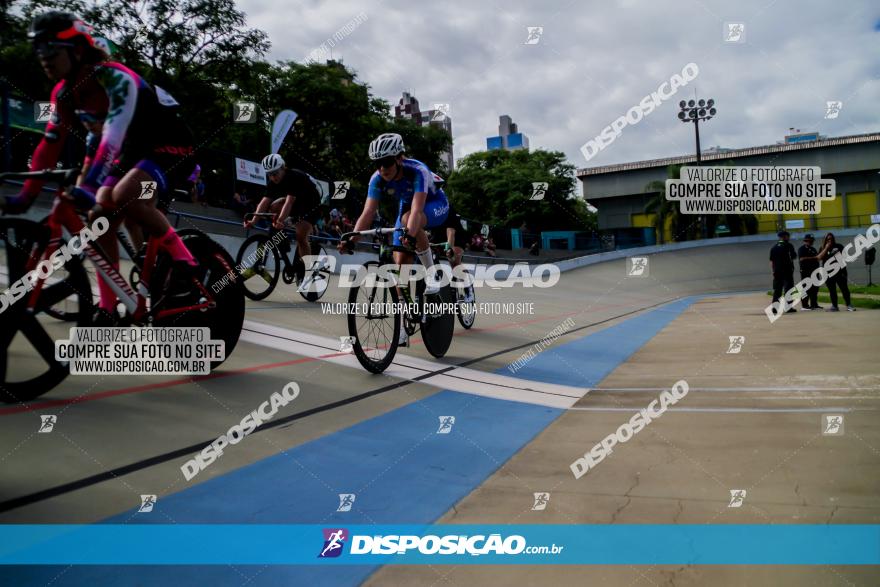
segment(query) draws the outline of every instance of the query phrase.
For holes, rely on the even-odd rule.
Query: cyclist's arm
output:
[[[268,196],[264,196],[260,201],[255,210],[254,213],[257,214],[265,213],[268,209],[272,201],[272,199]],[[257,217],[253,216],[250,220],[244,220],[244,226],[248,228],[252,227],[257,221]]]
[[[87,174],[82,186],[90,191],[95,192],[112,170],[119,155],[135,113],[138,96],[138,81],[126,70],[98,66],[94,74],[95,78],[106,92],[110,106],[103,128],[100,141],[94,157],[94,163]]]
[[[367,196],[362,212],[355,224],[353,231],[359,231],[371,228],[377,212],[381,198],[382,192],[380,185],[381,180],[378,172],[374,172],[368,185]],[[354,237],[351,242],[356,242],[358,237]],[[342,224],[340,216],[340,226]]]
[[[379,199],[368,198],[365,203],[363,210],[361,214],[356,222],[353,230],[356,231],[366,230],[372,227],[379,204]]]
[[[50,99],[54,113],[48,123],[43,137],[33,153],[29,171],[37,171],[50,168],[54,168],[60,156],[66,137],[74,121],[71,110],[66,103],[58,104],[57,97],[65,82],[59,82],[53,89]],[[41,180],[26,180],[21,192],[23,197],[31,202],[38,195],[41,188],[45,182]]]
[[[422,227],[419,224],[418,219],[419,213],[423,212],[427,197],[427,192],[434,189],[433,176],[427,167],[421,166],[413,181],[413,191],[414,193],[410,207],[410,213],[407,225],[407,233],[414,237]]]
[[[296,196],[288,194],[285,198],[285,200],[281,210],[275,222],[275,227],[280,229],[283,225],[284,222],[289,215],[292,208],[296,199]]]

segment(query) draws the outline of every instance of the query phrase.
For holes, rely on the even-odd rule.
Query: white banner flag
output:
[[[298,116],[293,110],[284,110],[277,114],[273,123],[271,139],[271,153],[278,153],[285,137]]]

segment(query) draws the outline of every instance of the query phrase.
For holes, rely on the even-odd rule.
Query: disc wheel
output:
[[[425,296],[425,301],[429,308],[433,305],[441,310],[437,312],[426,314],[421,326],[422,339],[428,352],[436,358],[441,358],[446,354],[452,342],[455,320],[454,311],[443,311],[443,308],[452,308],[455,301],[455,295],[450,285],[446,285],[436,294]]]
[[[279,252],[275,246],[271,245],[270,237],[265,234],[255,234],[245,240],[239,249],[236,260],[236,267],[239,271],[244,290],[244,295],[253,300],[262,300],[269,296],[277,285],[282,269],[282,265]]]

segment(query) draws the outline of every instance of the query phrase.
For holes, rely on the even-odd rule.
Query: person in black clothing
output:
[[[851,302],[851,298],[848,286],[848,275],[845,265],[841,264],[839,272],[829,278],[826,284],[829,290],[831,301],[831,307],[826,311],[839,312],[838,304],[837,287],[839,287],[848,311],[856,311]],[[832,232],[825,235],[822,251],[819,254],[823,263],[835,256],[838,252],[842,253],[844,246],[837,242]]]
[[[770,265],[773,277],[773,302],[778,302],[781,296],[794,287],[794,282],[793,275],[794,267],[793,260],[797,258],[797,254],[793,246],[789,241],[790,233],[783,230],[778,233],[779,241],[771,248],[769,257],[770,261]],[[795,308],[789,308],[788,313],[796,312]]]
[[[799,266],[801,278],[804,279],[809,278],[814,271],[819,268],[820,264],[818,256],[818,252],[813,246],[815,237],[811,234],[806,234],[803,239],[804,243],[798,250]],[[822,310],[817,301],[819,289],[819,286],[810,286],[807,291],[808,295],[807,300],[803,307],[804,310]]]
[[[314,226],[320,216],[320,196],[315,185],[308,174],[299,170],[287,167],[280,155],[270,154],[264,158],[262,163],[268,179],[267,194],[262,199],[256,209],[256,213],[263,213],[270,209],[276,215],[272,225],[276,230],[284,230],[286,221],[289,217],[295,227],[297,247],[300,259],[312,254],[308,238],[313,231]],[[244,222],[245,229],[255,225],[255,218]],[[283,253],[287,251],[286,238],[279,246]]]

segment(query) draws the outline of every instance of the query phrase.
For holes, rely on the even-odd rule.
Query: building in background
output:
[[[813,133],[813,139],[788,140],[801,133],[794,133],[785,137],[784,143],[707,153],[702,154],[702,165],[767,166],[821,166],[822,179],[835,179],[837,196],[833,201],[823,201],[819,215],[793,214],[758,214],[758,232],[773,233],[780,229],[802,223],[803,229],[807,231],[862,227],[872,224],[880,211],[880,133],[873,133],[829,138]],[[654,215],[645,212],[646,204],[657,194],[646,187],[653,182],[667,180],[670,165],[695,165],[695,155],[682,156],[578,169],[577,178],[582,182],[583,196],[598,208],[598,222],[600,231],[613,234],[618,242],[630,242],[635,246],[655,243]],[[667,243],[673,238],[667,225],[662,239]]]
[[[402,96],[395,108],[395,118],[408,118],[412,120],[420,126],[431,125],[441,128],[452,138],[452,120],[447,111],[433,110],[421,111],[418,99],[409,92],[403,92]],[[452,172],[454,168],[454,163],[452,143],[450,141],[450,149],[441,153],[439,158],[446,164],[447,172]]]
[[[502,115],[499,119],[499,135],[486,138],[487,150],[505,149],[506,150],[529,149],[529,140],[527,136],[519,132],[517,126],[508,115]]]

